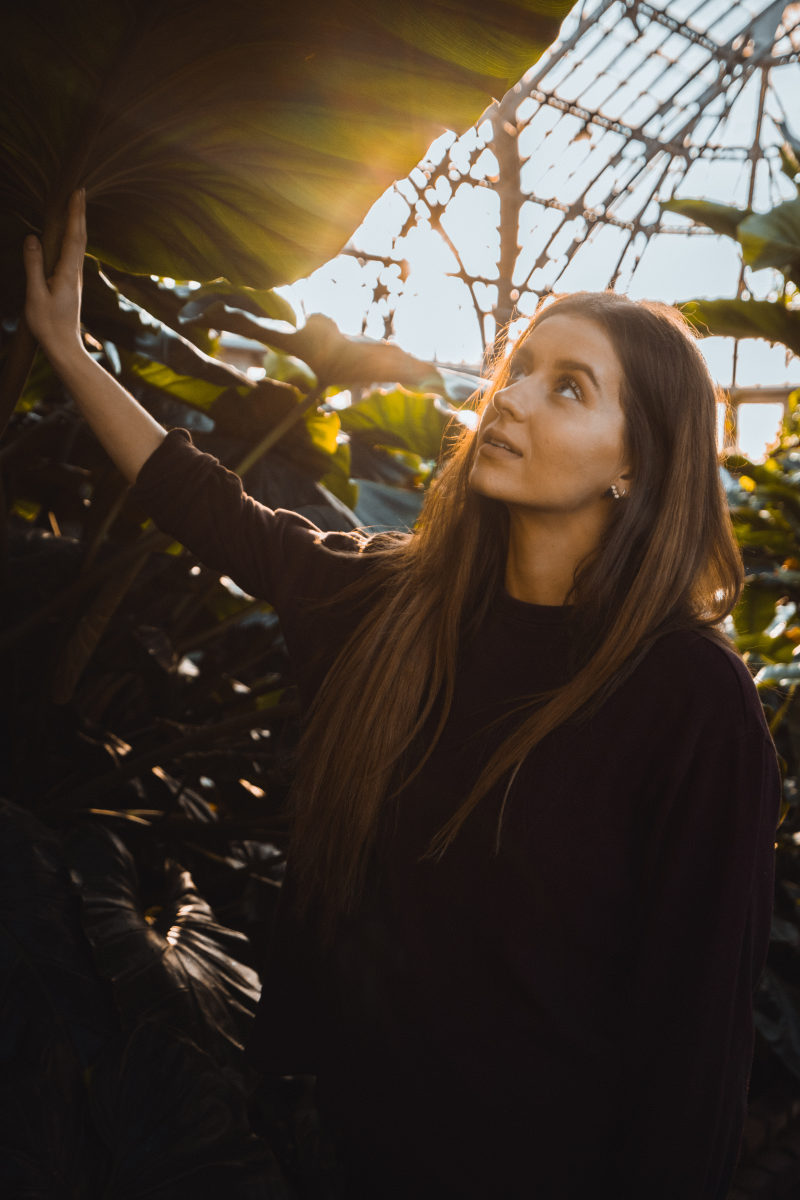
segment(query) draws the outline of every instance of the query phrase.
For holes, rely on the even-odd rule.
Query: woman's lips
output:
[[[487,433],[483,438],[481,444],[481,449],[496,456],[511,457],[521,457],[521,452],[507,440],[498,434]]]

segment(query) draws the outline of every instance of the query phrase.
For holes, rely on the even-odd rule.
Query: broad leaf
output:
[[[171,377],[179,377],[196,382],[209,384],[214,398],[226,389],[239,389],[245,394],[252,384],[248,377],[226,362],[206,354],[187,340],[163,325],[142,324],[137,332],[131,329],[128,337],[118,325],[104,326],[98,331],[103,341],[110,341],[120,349],[134,351],[124,356],[128,369],[132,369],[135,358],[140,357],[151,363],[167,368]],[[165,376],[157,383],[158,374],[154,365],[150,384],[169,391]],[[135,372],[147,380],[147,369],[143,367]],[[201,403],[198,407],[205,408],[207,404]]]
[[[320,481],[323,486],[351,510],[355,508],[359,494],[359,486],[351,477],[351,450],[348,442],[343,440],[338,442],[331,458],[331,464],[329,469]]]
[[[737,228],[751,210],[724,205],[701,199],[685,198],[686,199],[674,198],[663,203],[662,209],[687,217],[696,222],[707,226],[716,232],[733,238],[737,237]]]
[[[76,900],[56,837],[29,813],[5,801],[0,801],[0,882],[0,979],[0,1060],[8,1061],[29,1038],[30,1030],[36,1030],[36,1042],[51,1038],[64,1040],[85,1066],[101,1039],[114,1027],[114,1015],[108,1006],[82,932]]]
[[[762,974],[756,994],[754,1018],[756,1028],[783,1065],[796,1079],[800,1081],[800,995],[795,984],[785,980],[768,965]]]
[[[220,278],[261,289],[296,279],[337,252],[373,202],[396,177],[406,174],[441,127],[463,128],[478,117],[490,95],[502,95],[552,41],[573,0],[499,0],[489,9],[473,0],[454,6],[447,0],[375,0],[370,6],[314,0],[279,6],[276,0],[235,0],[223,5],[204,0],[122,0],[110,6],[99,0],[32,0],[4,14],[4,44],[11,46],[0,81],[0,263],[10,311],[20,312],[23,287],[20,248],[25,231],[41,232],[46,273],[53,269],[62,239],[68,195],[80,184],[87,189],[91,253],[106,265],[136,273],[204,280]],[[9,347],[0,379],[0,432],[4,429],[23,389],[36,344],[23,321]]]
[[[213,418],[217,433],[241,439],[251,447],[272,430],[300,403],[301,396],[295,387],[268,378],[253,383],[229,365],[187,349],[191,346],[162,329],[136,336],[135,343],[141,345],[143,353],[121,352],[118,357],[122,381],[134,389],[139,385],[198,410]],[[315,480],[330,471],[340,425],[338,415],[312,408],[281,436],[276,450]]]
[[[760,635],[775,617],[776,606],[781,596],[773,589],[764,589],[750,584],[745,588],[733,614],[734,624],[738,635]]]
[[[84,323],[91,335],[105,345],[110,357],[119,365],[119,351],[161,363],[177,375],[189,377],[216,385],[216,389],[253,386],[247,376],[230,365],[212,356],[215,346],[205,330],[180,328],[177,315],[185,299],[176,298],[172,292],[145,278],[125,276],[116,271],[107,276],[89,261],[85,270],[82,313]],[[136,287],[128,287],[133,280]]]
[[[4,1196],[29,1200],[63,1200],[94,1195],[99,1157],[86,1129],[84,1073],[62,1044],[50,1045],[46,1041],[26,1055],[3,1065],[0,1082],[0,1173]]]
[[[784,688],[800,683],[800,663],[787,661],[785,664],[771,665],[762,668],[755,677],[756,685],[770,685]]]
[[[178,307],[183,307],[190,300],[197,302],[201,301],[208,305],[220,302],[250,313],[259,318],[285,322],[296,327],[297,319],[293,306],[273,289],[259,289],[242,287],[231,284],[224,279],[217,279],[196,288],[175,288],[175,292],[180,292],[180,302]]]
[[[267,350],[264,356],[263,365],[267,377],[277,381],[288,383],[307,394],[316,386],[316,377],[311,369],[299,359],[291,355],[275,350]]]
[[[207,903],[197,894],[189,874],[171,862],[150,894],[145,896],[132,854],[117,835],[98,826],[79,830],[70,841],[70,858],[84,907],[84,922],[100,972],[112,982],[116,1001],[126,1027],[131,1028],[144,1019],[156,1019],[176,1025],[216,1051],[240,1050],[259,994],[258,975],[235,957],[246,949],[245,935],[218,925]]]
[[[91,249],[102,261],[124,269],[185,279],[225,279],[261,288],[295,279],[334,254],[384,188],[411,168],[442,127],[465,128],[533,63],[555,36],[571,0],[499,0],[489,8],[473,0],[455,6],[445,0],[375,0],[370,5],[303,0],[287,5],[271,0],[120,0],[111,6],[101,0],[31,0],[4,13],[3,39],[14,51],[5,57],[0,89],[0,209],[8,214],[2,234],[17,256],[23,229],[58,224],[68,192],[83,182],[88,188]]]
[[[91,309],[87,287],[92,276],[97,274],[120,296],[131,302],[141,310],[175,331],[189,337],[206,352],[214,352],[215,343],[206,330],[187,330],[179,325],[179,311],[196,290],[186,285],[167,286],[163,281],[146,275],[136,275],[106,266],[102,271],[97,271],[95,261],[87,257],[84,269],[84,292],[82,310],[82,319],[89,332],[95,334],[94,315]]]
[[[800,354],[800,310],[789,310],[778,302],[732,299],[686,301],[679,304],[686,317],[702,336],[756,337],[784,344],[796,354]]]
[[[360,524],[371,531],[377,531],[391,529],[412,529],[419,516],[424,496],[422,492],[394,487],[375,481],[360,481],[359,486],[359,494],[355,512]]]
[[[265,379],[246,392],[226,390],[220,393],[206,411],[213,417],[220,433],[235,435],[245,440],[251,447],[296,409],[301,402],[299,393],[290,386]],[[339,414],[325,412],[313,406],[280,438],[276,449],[313,478],[319,478],[331,468],[331,456],[335,453],[340,425]]]
[[[372,446],[381,444],[408,450],[424,459],[436,459],[441,452],[443,432],[453,416],[434,396],[398,389],[388,391],[378,390],[363,400],[342,410],[340,414],[343,429],[353,437],[362,439]]]
[[[800,284],[800,197],[779,205],[766,213],[749,215],[740,225],[738,233],[745,261],[753,270],[768,267],[776,268],[795,283]]]
[[[113,1040],[95,1065],[89,1081],[89,1102],[93,1128],[105,1151],[107,1166],[98,1194],[120,1200],[194,1200],[223,1196],[246,1200],[290,1200],[290,1192],[267,1146],[251,1133],[243,1094],[208,1055],[191,1043],[154,1024],[144,1024],[129,1037]]]

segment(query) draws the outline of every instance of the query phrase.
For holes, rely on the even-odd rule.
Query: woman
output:
[[[583,293],[545,307],[487,392],[477,433],[463,432],[429,497],[417,533],[404,536],[323,535],[297,514],[271,512],[243,494],[238,478],[195,448],[185,430],[166,432],[83,351],[79,330],[79,278],[85,242],[82,195],[75,195],[60,264],[45,284],[37,239],[26,242],[29,324],[144,508],[202,559],[276,606],[310,714],[299,759],[290,872],[249,1054],[264,1072],[317,1074],[319,1105],[347,1172],[346,1197],[627,1197],[639,1200],[723,1200],[737,1159],[752,1049],[752,992],[763,964],[770,920],[778,782],[774,752],[750,675],[718,630],[741,587],[741,568],[717,474],[714,389],[694,341],[672,309]]]

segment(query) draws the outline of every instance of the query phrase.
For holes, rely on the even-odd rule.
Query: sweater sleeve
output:
[[[744,723],[735,722],[724,737],[706,727],[672,771],[656,816],[641,867],[646,880],[637,961],[633,968],[629,1012],[633,1035],[627,1042],[623,1067],[625,1110],[615,1151],[616,1196],[636,1200],[724,1200],[738,1159],[753,1048],[753,993],[765,961],[773,902],[774,846],[780,791],[775,752],[763,722],[759,700],[748,676],[743,693],[750,710]]]
[[[315,599],[329,595],[352,577],[360,543],[354,535],[324,533],[298,513],[267,508],[245,492],[240,478],[211,455],[196,448],[187,430],[175,427],[144,463],[129,493],[163,531],[173,536],[203,563],[234,580],[247,594],[267,600],[280,612],[291,606],[298,596]]]

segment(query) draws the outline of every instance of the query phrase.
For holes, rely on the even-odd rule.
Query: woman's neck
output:
[[[607,521],[605,514],[565,513],[550,514],[516,509],[510,509],[509,538],[505,575],[505,589],[514,598],[531,604],[548,605],[564,605],[573,587],[577,568],[598,546]]]

